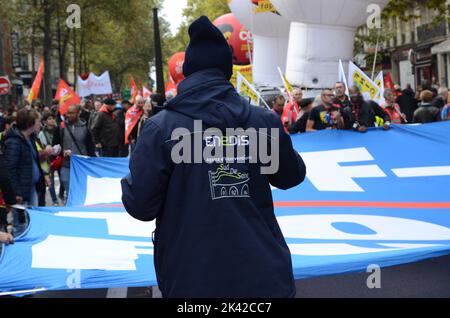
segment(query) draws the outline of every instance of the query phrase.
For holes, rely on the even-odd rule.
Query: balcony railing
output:
[[[420,26],[417,28],[418,34],[418,40],[419,42],[423,42],[434,39],[434,38],[441,37],[446,35],[446,21],[442,21],[439,23],[432,23]]]

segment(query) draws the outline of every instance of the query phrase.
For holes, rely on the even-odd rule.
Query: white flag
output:
[[[346,88],[346,95],[350,98],[349,89],[345,72],[344,67],[342,61],[343,60],[339,60],[339,82],[343,82],[345,84]]]
[[[375,82],[371,80],[369,76],[368,76],[352,62],[349,62],[349,69],[348,84],[351,86],[357,86],[360,90],[361,93],[365,100],[372,100],[376,101],[379,95],[379,89]]]

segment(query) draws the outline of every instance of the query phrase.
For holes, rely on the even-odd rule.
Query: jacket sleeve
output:
[[[151,221],[160,216],[163,211],[168,185],[170,179],[172,162],[170,158],[170,154],[160,128],[150,119],[145,125],[140,138],[139,138],[134,152],[130,160],[130,174],[122,180],[122,201],[128,213],[133,217],[142,221]]]
[[[95,157],[95,145],[93,141],[93,138],[91,132],[87,128],[86,141],[87,155],[91,157]]]
[[[6,149],[4,154],[6,167],[10,175],[11,176],[15,176],[19,175],[18,171],[20,168],[20,164],[21,146],[19,142],[16,142],[15,138],[8,138],[5,142]],[[19,182],[18,178],[11,177],[10,179],[13,192],[14,192],[15,196],[23,196]]]
[[[97,144],[101,142],[100,137],[100,133],[102,126],[103,121],[102,120],[103,117],[101,113],[98,113],[93,120],[92,125],[92,132],[91,130],[93,140],[95,144]]]
[[[294,187],[300,184],[304,181],[306,174],[306,167],[303,160],[297,151],[293,147],[290,136],[286,133],[279,119],[275,115],[271,114],[272,127],[279,130],[279,170],[274,174],[269,176],[269,180],[271,185],[283,190],[286,190]]]

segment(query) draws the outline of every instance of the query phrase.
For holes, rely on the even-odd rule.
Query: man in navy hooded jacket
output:
[[[166,105],[165,109],[147,121],[130,162],[130,175],[122,180],[123,202],[129,214],[140,221],[156,221],[154,260],[158,283],[163,296],[167,298],[283,298],[294,297],[296,292],[290,252],[275,217],[270,184],[283,190],[298,186],[305,178],[306,168],[299,154],[293,149],[291,141],[276,115],[267,110],[249,105],[235,90],[229,80],[232,74],[232,53],[221,32],[205,17],[201,17],[191,25],[189,30],[190,40],[183,69],[186,79],[178,86],[178,95]],[[172,137],[173,130],[184,128],[193,136],[213,127],[225,132],[227,128],[275,128],[279,133],[279,170],[271,175],[261,174],[262,163],[214,162],[192,163],[175,163],[171,155],[176,142]],[[202,131],[196,131],[194,121],[202,121]],[[207,142],[203,142],[200,152],[205,149]]]

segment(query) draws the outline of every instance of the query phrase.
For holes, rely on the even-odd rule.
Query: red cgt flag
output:
[[[69,85],[62,80],[60,80],[55,97],[55,100],[59,101],[60,107],[60,113],[63,117],[67,112],[69,107],[73,105],[79,104],[81,100],[79,96],[71,89]]]

